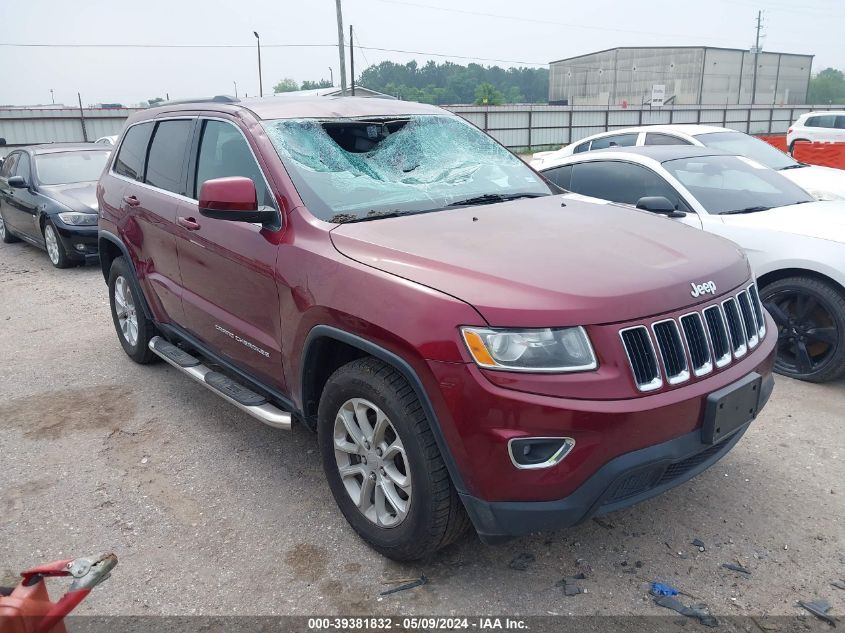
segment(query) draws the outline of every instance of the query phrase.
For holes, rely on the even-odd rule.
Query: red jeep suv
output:
[[[394,559],[418,559],[455,540],[470,523],[486,543],[534,531],[568,526],[656,495],[704,471],[734,446],[770,396],[776,331],[762,307],[747,259],[734,244],[646,212],[636,212],[561,192],[488,136],[457,116],[436,107],[388,99],[282,97],[238,102],[221,100],[167,105],[131,117],[99,183],[99,250],[118,339],[126,352],[138,364],[163,359],[240,409],[272,426],[289,429],[292,419],[316,432],[327,482],[346,520],[373,548]]]

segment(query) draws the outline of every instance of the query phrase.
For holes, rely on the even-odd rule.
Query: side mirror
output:
[[[272,210],[259,210],[255,185],[251,179],[244,177],[227,177],[205,181],[201,186],[199,198],[199,210],[201,215],[211,218],[230,221],[256,223],[268,223],[276,220],[276,212]]]
[[[6,138],[2,137],[0,137],[0,146],[6,146],[7,143]]]
[[[676,208],[666,197],[660,196],[647,196],[639,199],[636,205],[636,209],[646,210],[655,213],[665,215],[671,218],[681,218],[686,216],[686,212],[678,211]]]
[[[26,181],[22,176],[11,176],[7,181],[9,186],[13,188],[21,189],[25,189],[29,187],[28,183]]]

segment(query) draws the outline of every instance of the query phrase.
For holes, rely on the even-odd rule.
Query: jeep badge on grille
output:
[[[708,281],[700,284],[692,283],[691,284],[692,289],[690,293],[692,297],[696,298],[702,295],[707,294],[716,295],[716,286],[714,281]]]

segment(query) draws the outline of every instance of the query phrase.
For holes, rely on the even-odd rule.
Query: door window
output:
[[[144,171],[149,141],[154,124],[150,122],[136,125],[130,128],[127,132],[120,147],[113,169],[115,173],[134,180],[143,181]]]
[[[835,117],[835,127],[838,129],[845,129],[845,116],[840,115]]]
[[[570,190],[585,195],[624,204],[635,205],[642,197],[653,196],[664,196],[678,208],[686,211],[688,208],[673,187],[657,174],[646,167],[620,161],[590,161],[575,165],[572,174]]]
[[[549,169],[542,172],[544,176],[556,185],[566,190],[570,190],[570,184],[573,166],[569,165],[565,165],[558,167]]]
[[[14,175],[16,166],[20,153],[15,152],[11,154],[6,157],[0,170],[0,176],[6,178],[10,177]]]
[[[673,135],[657,133],[647,133],[645,139],[645,145],[691,145],[691,143],[684,139]]]
[[[835,126],[835,121],[836,117],[833,115],[821,115],[810,117],[807,121],[806,126],[809,127],[832,128]]]
[[[588,151],[590,146],[590,141],[587,141],[576,146],[573,153],[579,153]]]
[[[638,138],[638,133],[625,134],[613,135],[595,139],[591,142],[590,151],[612,147],[622,147],[635,146]]]
[[[199,149],[193,186],[194,198],[198,199],[201,186],[205,181],[220,178],[236,176],[250,178],[255,184],[259,205],[275,207],[272,194],[267,187],[266,181],[244,136],[234,125],[222,121],[208,120],[204,122]]]
[[[185,195],[184,177],[185,159],[195,120],[187,119],[162,121],[157,124],[150,147],[145,178],[145,182],[150,185],[176,194]]]
[[[20,153],[15,174],[15,175],[22,177],[27,184],[32,185],[30,160],[28,155],[24,153]]]

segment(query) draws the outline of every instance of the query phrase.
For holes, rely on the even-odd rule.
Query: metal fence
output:
[[[845,106],[747,106],[679,105],[653,109],[648,107],[560,106],[516,104],[495,106],[453,105],[445,107],[485,130],[507,147],[515,151],[524,151],[558,147],[597,133],[632,126],[655,124],[710,124],[758,135],[785,134],[790,124],[802,114],[814,110],[845,109]],[[0,147],[0,157],[15,147],[39,143],[93,141],[100,137],[119,133],[125,121],[137,109],[32,109],[0,108],[0,138],[6,138],[6,147]]]
[[[746,106],[681,105],[652,108],[648,106],[620,107],[592,106],[519,105],[483,106],[453,105],[446,108],[473,123],[490,134],[511,150],[522,151],[559,147],[597,133],[634,126],[658,124],[704,124],[724,127],[755,135],[786,134],[788,128],[801,114],[815,110],[843,109],[843,106]]]

